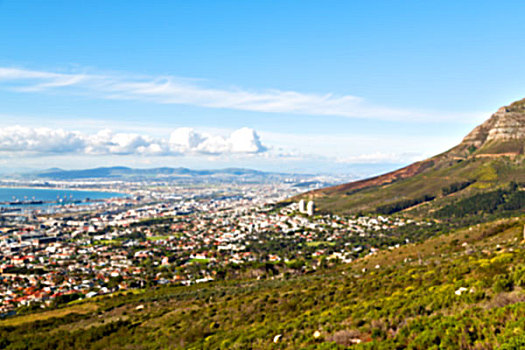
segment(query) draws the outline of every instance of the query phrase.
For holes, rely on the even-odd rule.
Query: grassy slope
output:
[[[0,321],[0,326],[17,326],[28,323],[34,323],[40,321],[44,321],[53,318],[62,318],[68,315],[73,314],[88,314],[97,310],[97,305],[93,303],[82,303],[82,304],[70,306],[70,307],[58,309],[20,316],[18,317],[10,318]]]
[[[525,217],[502,220],[429,239],[423,243],[383,252],[347,265],[339,265],[323,269],[314,274],[270,280],[245,280],[218,282],[187,287],[169,287],[123,296],[103,298],[49,313],[44,317],[10,319],[0,322],[0,347],[5,348],[92,348],[135,349],[158,348],[260,349],[277,348],[285,349],[306,348],[316,349],[339,348],[361,341],[355,348],[403,348],[426,349],[434,347],[474,349],[491,349],[499,345],[525,343],[525,263],[525,247],[521,239]],[[67,313],[80,305],[84,305],[81,312]],[[461,287],[468,289],[461,296],[454,293]],[[274,343],[274,337],[280,334],[279,343]]]
[[[368,188],[353,192],[322,190],[317,192],[305,194],[304,197],[313,197],[319,210],[347,214],[352,213],[373,211],[377,206],[394,202],[404,199],[411,199],[420,197],[424,195],[437,195],[436,203],[443,204],[447,202],[441,192],[442,188],[451,184],[469,180],[476,180],[475,184],[467,189],[463,190],[461,195],[467,195],[482,190],[497,188],[511,181],[525,182],[525,157],[520,156],[515,158],[504,157],[492,158],[471,158],[459,162],[452,160],[443,161],[433,167],[417,175],[388,184]],[[460,195],[456,192],[455,196]]]

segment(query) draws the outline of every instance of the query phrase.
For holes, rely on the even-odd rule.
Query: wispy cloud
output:
[[[390,153],[380,152],[376,152],[372,153],[362,154],[358,155],[345,157],[338,157],[334,160],[338,163],[359,164],[380,164],[391,163],[398,164],[409,163],[417,161],[422,159],[425,157],[420,153],[408,153],[406,152],[402,153],[388,152]]]
[[[41,128],[34,128],[19,126],[11,126],[0,129],[0,153],[26,155],[69,155],[73,154],[84,155],[137,155],[160,156],[199,155],[212,155],[221,156],[264,153],[268,149],[261,142],[258,135],[252,128],[242,128],[234,131],[227,137],[205,133],[200,133],[190,128],[180,128],[173,130],[169,138],[157,138],[136,133],[115,133],[109,129],[105,129],[93,134],[89,134],[61,129]]]
[[[0,87],[21,92],[38,92],[73,93],[82,94],[97,98],[108,99],[137,100],[161,104],[178,104],[212,108],[271,113],[280,113],[314,115],[325,115],[386,120],[421,121],[433,120],[479,119],[479,114],[444,114],[405,109],[389,108],[372,104],[360,97],[349,95],[303,93],[295,91],[286,91],[274,89],[252,90],[241,88],[222,89],[207,87],[203,81],[166,76],[156,77],[144,77],[103,74],[79,73],[63,73],[32,70],[8,67],[0,67]]]

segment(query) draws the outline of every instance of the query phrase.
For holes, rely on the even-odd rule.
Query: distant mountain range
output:
[[[295,174],[272,172],[268,172],[243,168],[233,168],[198,170],[181,167],[174,168],[168,167],[151,168],[139,169],[120,166],[115,167],[101,167],[89,169],[73,170],[65,170],[57,168],[51,168],[46,170],[15,175],[16,178],[56,181],[98,180],[154,181],[205,182],[247,182],[262,183],[271,181],[282,182],[287,182],[299,188],[310,189],[331,186],[342,181],[336,177],[319,176],[308,174]]]
[[[250,169],[236,168],[230,168],[214,170],[197,170],[181,167],[175,168],[165,167],[144,169],[140,169],[125,167],[99,167],[99,168],[76,170],[65,170],[54,168],[39,172],[33,175],[39,178],[62,180],[87,179],[105,179],[128,178],[155,178],[178,177],[216,176],[265,176],[284,175],[286,174],[270,173]]]
[[[325,211],[343,213],[370,212],[381,212],[385,205],[404,210],[410,210],[423,203],[433,203],[425,207],[431,211],[455,201],[459,198],[472,196],[481,193],[493,191],[512,182],[525,183],[525,99],[501,108],[485,122],[477,127],[463,139],[461,143],[446,152],[383,175],[313,191],[294,199],[305,198],[314,199],[318,208]]]

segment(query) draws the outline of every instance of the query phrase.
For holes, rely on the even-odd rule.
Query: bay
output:
[[[100,200],[118,197],[123,197],[127,195],[115,192],[111,192],[84,190],[54,189],[32,188],[0,188],[0,206],[18,206],[7,203],[18,202],[42,202],[49,205],[47,202],[58,202],[51,204],[64,203],[68,203],[88,200]]]

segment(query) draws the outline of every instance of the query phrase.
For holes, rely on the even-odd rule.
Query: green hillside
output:
[[[364,212],[376,212],[378,207],[401,202],[407,200],[417,200],[421,198],[421,202],[432,202],[433,206],[427,206],[429,210],[437,206],[442,206],[454,201],[459,197],[471,196],[477,193],[493,190],[507,186],[510,182],[525,183],[525,156],[507,157],[506,156],[493,158],[479,158],[473,157],[463,160],[449,160],[445,166],[442,161],[423,172],[408,178],[376,186],[371,186],[355,190],[337,189],[333,191],[326,189],[304,195],[304,197],[314,200],[318,208],[323,211],[345,214]],[[455,191],[446,190],[451,188],[459,188]],[[427,199],[434,197],[434,200],[424,200],[426,195]],[[462,184],[469,184],[463,188],[460,188]]]
[[[521,184],[525,183],[525,99],[501,108],[486,121],[468,134],[460,144],[444,153],[383,175],[372,178],[318,190],[304,194],[291,200],[307,199],[315,201],[316,206],[320,211],[344,214],[381,212],[378,207],[389,205],[403,207],[403,211],[425,203],[427,211],[417,210],[421,214],[426,215],[445,205],[449,204],[459,197],[473,196],[481,192],[497,190],[514,182]]]
[[[524,216],[470,227],[433,238],[419,244],[408,244],[397,249],[383,251],[346,265],[336,264],[321,266],[313,273],[293,275],[278,275],[260,280],[243,280],[221,281],[187,287],[164,287],[87,301],[44,312],[0,320],[0,347],[4,349],[181,349],[341,349],[349,347],[356,349],[518,349],[525,346],[525,246],[523,240]]]

